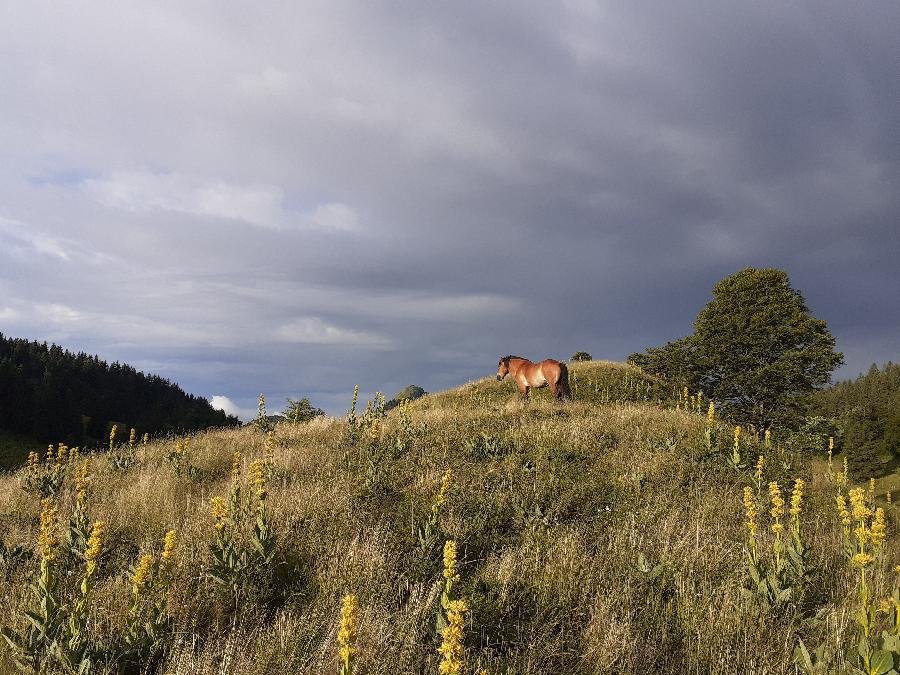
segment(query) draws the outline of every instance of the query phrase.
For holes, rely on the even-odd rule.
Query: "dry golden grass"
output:
[[[111,643],[126,621],[130,583],[124,574],[140,551],[159,552],[164,532],[175,528],[180,542],[167,603],[175,624],[151,673],[336,673],[341,598],[348,593],[359,596],[357,673],[383,674],[437,672],[439,640],[432,630],[441,586],[441,549],[444,538],[458,541],[460,582],[456,590],[467,601],[466,672],[511,673],[792,673],[798,637],[813,646],[824,641],[840,661],[853,641],[853,578],[840,551],[841,537],[834,510],[834,487],[818,463],[780,453],[754,445],[748,456],[766,455],[765,481],[778,480],[786,491],[796,475],[808,481],[804,527],[811,549],[813,576],[804,596],[781,611],[761,615],[743,600],[739,591],[745,580],[742,487],[753,484],[753,466],[741,471],[727,465],[729,430],[722,428],[722,453],[709,455],[705,442],[706,414],[687,413],[660,402],[667,394],[658,382],[625,365],[594,362],[572,365],[577,399],[557,406],[541,391],[528,406],[516,399],[513,384],[486,379],[421,399],[409,407],[415,433],[404,436],[395,410],[384,420],[381,445],[373,448],[365,431],[354,442],[343,419],[316,419],[306,424],[277,426],[267,509],[277,541],[273,565],[250,576],[235,607],[207,576],[213,530],[208,500],[229,495],[233,452],[242,452],[244,467],[266,455],[264,435],[252,428],[194,435],[186,455],[193,472],[177,475],[166,458],[175,446],[174,438],[139,447],[135,465],[115,471],[98,452],[89,499],[91,519],[108,523],[106,555],[101,559],[89,615],[92,638]],[[8,546],[36,541],[39,501],[19,488],[20,475],[0,476],[0,538]],[[37,563],[0,564],[0,623],[20,630],[29,601],[25,587]],[[440,518],[440,539],[423,548],[415,527],[427,518],[448,467],[455,476]],[[69,478],[61,495],[60,510],[67,518],[74,499]],[[0,673],[14,670],[10,652],[1,645]],[[896,541],[896,513],[889,516],[887,552]],[[639,568],[640,555],[663,571],[654,577]],[[886,592],[890,578],[874,582]]]

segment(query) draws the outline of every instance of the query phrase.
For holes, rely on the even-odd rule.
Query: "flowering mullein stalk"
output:
[[[251,543],[257,554],[261,563],[269,564],[274,554],[275,540],[268,519],[266,509],[266,501],[268,496],[266,470],[267,463],[263,460],[255,460],[248,469],[248,489],[251,493],[249,498],[255,500],[255,521]]]
[[[761,454],[758,456],[758,460],[756,464],[755,479],[757,487],[757,494],[761,494],[762,487],[762,483],[764,464],[764,458]]]
[[[883,559],[884,551],[884,543],[886,535],[886,528],[885,513],[883,508],[879,507],[875,509],[874,517],[870,527],[870,537],[874,552],[880,563]]]
[[[137,437],[137,433],[135,428],[131,428],[129,436],[129,447],[133,449],[136,443]]]
[[[243,510],[241,501],[242,491],[242,477],[243,461],[241,451],[234,451],[231,472],[230,507],[231,513],[236,516]]]
[[[464,613],[469,610],[464,600],[452,600],[447,607],[447,626],[441,631],[442,641],[438,651],[442,656],[438,671],[442,675],[460,675],[465,665],[463,641]]]
[[[701,391],[698,391],[696,397],[696,408],[697,414],[701,414],[702,410],[702,405],[703,395]]]
[[[734,430],[734,436],[732,458],[732,463],[736,466],[741,465],[740,444],[740,438],[742,429],[741,426],[736,426]]]
[[[834,441],[833,437],[829,437],[828,441],[827,466],[827,475],[830,481],[834,476],[833,471],[832,454],[833,456]]]
[[[118,430],[118,426],[115,424],[113,424],[110,432],[109,441],[109,450],[113,451],[115,447],[117,434]]]
[[[710,400],[707,413],[707,419],[705,435],[707,450],[711,452],[715,443],[715,406],[713,401]]]
[[[748,554],[753,565],[758,564],[759,560],[758,556],[756,534],[757,530],[756,515],[756,506],[752,488],[745,486],[743,496],[743,501],[745,509],[745,522],[748,533]]]
[[[798,547],[801,543],[801,526],[800,517],[802,509],[803,494],[805,483],[801,478],[796,478],[791,496],[790,505],[791,531],[793,542]]]
[[[782,537],[783,527],[782,519],[784,515],[784,502],[780,487],[777,482],[773,481],[769,483],[769,489],[771,505],[770,513],[771,523],[771,529],[774,538],[773,543],[773,551],[775,558],[775,567],[777,571],[781,567],[783,547]]]
[[[687,386],[684,386],[682,394],[682,398],[684,405],[685,411],[689,411],[689,401],[690,397],[689,394],[689,390]]]
[[[89,518],[88,513],[88,490],[90,483],[90,459],[85,459],[75,470],[74,482],[75,486],[75,505],[73,513],[69,520],[68,543],[70,550],[77,556],[83,555],[87,546]]]
[[[853,556],[853,547],[850,538],[851,527],[852,523],[850,513],[847,507],[846,500],[842,494],[838,494],[836,497],[837,510],[841,521],[842,531],[842,537],[845,550],[849,556]]]
[[[358,600],[356,595],[348,594],[343,598],[338,636],[340,667],[340,675],[352,675],[355,656],[358,650],[355,645],[357,634],[358,612]]]

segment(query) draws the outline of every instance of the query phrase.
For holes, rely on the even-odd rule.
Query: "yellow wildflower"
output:
[[[342,665],[341,672],[350,674],[352,658],[358,652],[355,646],[358,617],[358,600],[356,595],[349,594],[344,597],[342,602],[340,626],[338,634],[339,652]]]
[[[458,579],[456,567],[457,561],[457,551],[456,542],[453,540],[447,540],[444,547],[443,554],[444,570],[443,575],[446,579],[454,581]]]
[[[86,570],[86,575],[89,577],[93,575],[96,569],[97,562],[102,552],[103,536],[106,528],[104,521],[96,521],[93,525],[90,536],[88,540],[84,556],[87,563]]]
[[[851,524],[850,514],[847,508],[845,497],[842,495],[837,495],[836,499],[838,511],[841,518],[841,524],[848,529]]]
[[[161,561],[165,564],[169,564],[174,556],[174,554],[177,542],[177,534],[175,530],[168,530],[164,536],[164,541],[163,550],[161,554]]]
[[[850,490],[849,495],[851,510],[854,519],[859,523],[863,523],[872,515],[872,511],[868,508],[866,500],[866,492],[861,488],[855,488]]]
[[[227,519],[229,515],[228,508],[225,501],[222,497],[216,496],[210,500],[211,511],[212,515],[215,520],[215,529],[220,532],[223,531],[227,523]]]
[[[380,419],[376,417],[372,421],[370,431],[370,436],[373,443],[378,441],[380,432]]]
[[[798,478],[797,477],[791,497],[791,502],[790,513],[793,519],[798,519],[802,509],[803,492],[805,483],[802,479]]]
[[[878,546],[882,545],[885,539],[886,531],[885,514],[883,508],[878,507],[875,511],[874,519],[871,525],[870,532],[871,541],[873,545]]]
[[[142,439],[142,443],[143,445],[147,445],[148,444],[150,439],[149,435],[150,434],[145,432],[143,435]]]
[[[758,456],[758,460],[756,464],[756,475],[755,473],[757,483],[761,484],[764,465],[764,458],[761,454]]]
[[[248,471],[248,483],[251,488],[255,490],[259,501],[264,501],[267,495],[265,469],[265,460],[257,460],[250,464]]]
[[[152,555],[148,554],[143,554],[135,568],[132,580],[133,585],[132,590],[135,597],[138,598],[148,585],[152,574],[152,569],[154,560]]]
[[[451,469],[447,469],[443,477],[440,491],[436,501],[437,506],[442,506],[446,499],[451,483],[453,477],[453,473]]]
[[[68,446],[62,443],[61,442],[58,446],[56,461],[57,465],[63,465],[67,464],[68,456]]]
[[[447,607],[447,620],[448,624],[442,631],[442,644],[437,650],[443,657],[439,665],[439,674],[444,675],[457,675],[462,673],[465,664],[463,642],[464,613],[469,610],[464,600],[452,600]]]
[[[771,527],[773,533],[778,534],[784,529],[781,520],[784,514],[784,502],[780,487],[777,482],[773,481],[769,483],[769,488],[771,505],[770,514],[772,522]]]
[[[715,406],[713,401],[710,401],[708,408],[707,417],[707,426],[712,427],[714,423],[715,419]]]
[[[129,437],[129,446],[133,448],[136,442],[137,436],[136,429],[131,427]]]
[[[42,559],[49,562],[55,559],[56,555],[57,535],[57,518],[58,512],[53,499],[49,498],[42,499],[42,509],[40,517],[40,531],[38,541],[41,552]]]
[[[111,430],[109,438],[109,446],[110,450],[114,450],[117,435],[118,427],[116,424],[113,424]]]
[[[40,461],[40,454],[34,451],[30,451],[28,458],[28,464],[29,468],[33,468],[37,466]]]
[[[764,444],[766,448],[770,448],[771,446],[771,431],[770,429],[766,429],[764,433]]]
[[[863,569],[870,565],[874,562],[874,558],[870,555],[865,553],[858,553],[853,556],[852,561],[852,565],[858,568]]]

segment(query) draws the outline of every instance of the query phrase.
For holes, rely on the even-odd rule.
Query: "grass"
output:
[[[135,464],[115,470],[104,452],[96,454],[88,500],[91,519],[106,522],[104,549],[93,582],[85,630],[96,644],[115,645],[128,621],[131,583],[127,570],[143,551],[158,554],[165,531],[176,529],[179,543],[166,598],[171,622],[154,660],[143,661],[148,673],[337,673],[342,597],[357,596],[355,673],[438,673],[440,636],[434,631],[443,587],[442,555],[445,539],[457,542],[459,581],[452,592],[465,602],[465,673],[516,674],[575,673],[795,673],[794,652],[800,638],[809,646],[825,645],[836,665],[854,657],[855,578],[844,557],[834,499],[836,488],[819,463],[747,441],[747,468],[730,467],[731,430],[720,429],[720,449],[710,453],[705,442],[706,416],[674,409],[662,384],[621,363],[590,362],[571,365],[576,400],[557,406],[540,390],[527,406],[518,401],[513,384],[490,378],[423,398],[387,414],[374,444],[367,429],[353,434],[344,419],[320,418],[305,424],[276,426],[266,511],[276,542],[271,564],[248,570],[238,592],[226,593],[207,574],[214,529],[208,501],[215,496],[230,498],[233,454],[239,450],[244,466],[267,455],[265,436],[252,427],[194,435],[178,472],[171,460],[175,439],[138,447]],[[743,486],[753,486],[756,455],[765,455],[764,483],[777,480],[787,492],[794,477],[804,478],[807,488],[803,525],[810,552],[810,579],[804,591],[776,611],[764,611],[742,596],[746,580]],[[39,498],[20,489],[21,474],[0,476],[0,537],[7,548],[20,544],[34,550],[38,532]],[[0,623],[21,631],[38,560],[0,563]],[[448,468],[454,475],[433,537],[420,537]],[[897,511],[888,512],[887,569],[897,564]],[[60,512],[67,518],[75,498],[68,477],[60,496]],[[0,672],[13,672],[12,652],[0,644]],[[890,591],[891,577],[878,572],[871,583],[882,594]],[[247,524],[234,527],[238,538],[250,536]],[[769,540],[761,517],[761,546]],[[76,586],[77,571],[62,586]],[[77,557],[66,568],[79,570]]]

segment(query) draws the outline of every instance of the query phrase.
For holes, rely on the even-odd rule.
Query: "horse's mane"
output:
[[[509,360],[513,359],[528,360],[523,357],[522,357],[514,355],[509,355],[502,357],[501,361],[504,361],[508,363]]]

